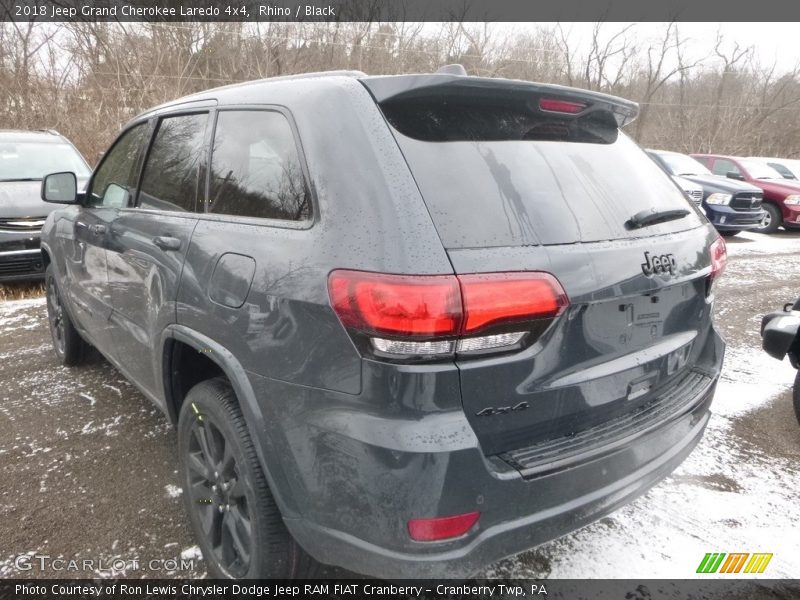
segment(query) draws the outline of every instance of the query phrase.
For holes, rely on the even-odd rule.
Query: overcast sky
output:
[[[771,64],[774,60],[782,71],[791,70],[800,60],[800,23],[678,23],[679,30],[685,41],[686,55],[689,60],[710,56],[718,31],[723,34],[727,48],[735,41],[742,47],[754,46],[757,56],[762,64]],[[648,36],[658,39],[665,27],[665,23],[639,23],[635,25],[636,39],[642,40]],[[570,40],[589,40],[594,23],[564,23],[563,27],[572,32]],[[604,25],[610,35],[628,23],[608,23]],[[524,30],[526,26],[523,22],[506,25],[512,30]]]

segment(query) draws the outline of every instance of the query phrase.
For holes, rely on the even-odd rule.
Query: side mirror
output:
[[[729,178],[739,180],[744,180],[744,176],[739,173],[740,172],[733,171],[729,171],[726,173],[726,177]]]
[[[77,178],[75,174],[71,172],[62,172],[46,175],[42,181],[41,198],[46,202],[64,204],[77,204]]]

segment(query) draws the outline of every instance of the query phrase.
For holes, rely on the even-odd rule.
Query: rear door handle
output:
[[[172,237],[166,236],[157,236],[152,239],[153,244],[165,251],[175,251],[180,249],[181,245],[180,239]]]

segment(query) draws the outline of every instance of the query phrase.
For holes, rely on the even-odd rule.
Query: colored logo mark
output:
[[[705,574],[718,573],[732,574],[735,573],[763,573],[773,556],[773,553],[706,553],[698,567],[696,572]]]

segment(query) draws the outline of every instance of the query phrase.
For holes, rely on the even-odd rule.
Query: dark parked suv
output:
[[[43,234],[50,324],[58,358],[75,365],[91,343],[177,424],[182,486],[191,522],[212,576],[302,576],[317,560],[383,578],[466,576],[487,564],[578,528],[628,502],[667,475],[687,456],[703,434],[725,347],[712,322],[713,284],[726,265],[724,241],[667,176],[618,128],[636,117],[637,105],[615,97],[570,88],[446,73],[369,77],[357,72],[266,80],[212,90],[164,105],[133,119],[107,153],[80,195],[70,173],[50,175],[41,189],[47,200],[72,204],[49,215]]]
[[[702,164],[690,156],[674,152],[655,150],[646,151],[669,175],[684,178],[703,187],[702,205],[709,220],[723,235],[730,236],[735,235],[744,230],[755,230],[761,228],[766,215],[762,205],[763,193],[761,189],[747,183],[722,176],[715,175]]]
[[[46,217],[55,207],[42,202],[40,195],[41,180],[48,172],[69,170],[75,173],[83,185],[90,174],[90,169],[76,148],[64,137],[53,131],[0,130],[0,282],[44,278],[44,268],[39,242],[40,231]]]

